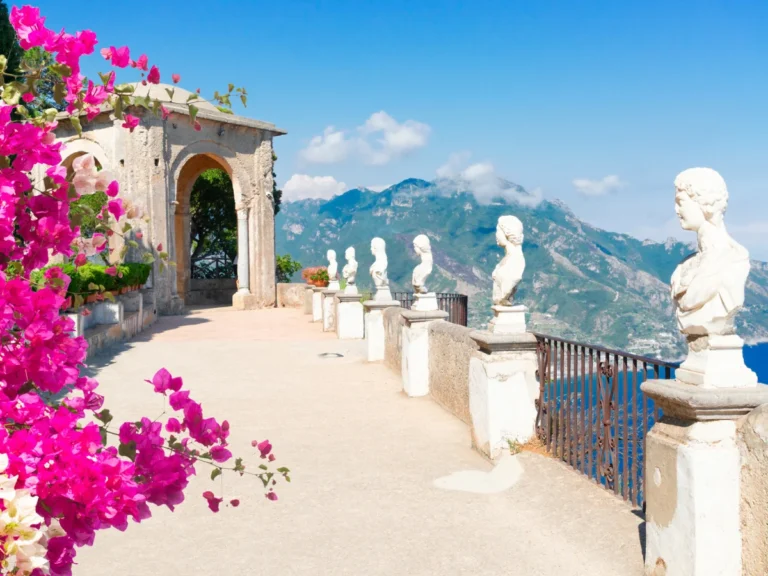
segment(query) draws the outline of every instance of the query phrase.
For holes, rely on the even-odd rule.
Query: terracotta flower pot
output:
[[[97,302],[99,299],[99,294],[90,294],[86,297],[85,301],[86,303],[90,303]]]

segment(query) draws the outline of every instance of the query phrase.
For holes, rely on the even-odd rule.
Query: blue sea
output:
[[[744,346],[744,354],[745,362],[750,368],[756,372],[760,383],[768,384],[768,343],[764,343],[754,346]]]

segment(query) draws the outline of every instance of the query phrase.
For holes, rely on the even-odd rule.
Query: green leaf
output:
[[[2,98],[5,103],[13,106],[17,105],[21,96],[21,91],[19,90],[19,86],[17,82],[4,85]]]
[[[163,251],[158,254],[158,257],[164,260],[167,260],[169,256],[169,255],[167,252]]]
[[[268,470],[268,467],[266,465],[262,464],[260,466],[259,464],[259,469],[264,470]]]
[[[74,296],[73,307],[75,308],[79,308],[83,305],[84,301],[83,295],[77,294]]]
[[[139,246],[139,245],[136,241],[132,240],[128,240],[127,242],[130,247],[134,248],[138,248]]]
[[[72,71],[71,67],[61,63],[56,63],[51,65],[48,69],[52,72],[60,77],[67,77],[72,75]]]
[[[155,258],[151,253],[147,252],[142,255],[142,258],[143,262],[149,264],[149,263],[153,263],[155,262]]]
[[[126,233],[133,229],[132,228],[131,224],[128,222],[126,222],[123,227],[122,232],[125,233]]]
[[[247,107],[247,97],[244,93],[239,96],[244,107]]]
[[[216,478],[222,474],[222,470],[219,468],[214,468],[211,473],[211,480],[215,480]]]
[[[88,285],[88,290],[91,291],[98,291],[100,290],[100,286],[92,282],[91,281]]]
[[[130,459],[131,461],[135,461],[136,453],[137,453],[135,441],[131,441],[127,443],[120,443],[118,450],[119,455],[123,456]]]
[[[135,90],[135,86],[130,84],[121,84],[115,87],[115,92],[119,94],[132,94]]]
[[[194,125],[199,109],[195,106],[190,104],[188,108],[189,108],[189,113],[191,121]]]
[[[53,91],[54,101],[58,104],[62,104],[65,99],[67,91],[64,83],[56,83]]]
[[[175,89],[173,88],[166,88],[166,92],[167,92],[171,101],[173,101],[173,98],[175,93]]]
[[[76,116],[70,116],[70,121],[77,132],[79,136],[82,136],[82,126],[80,121],[78,117]]]
[[[104,409],[99,412],[95,413],[95,417],[100,421],[104,423],[105,425],[110,423],[114,419],[109,409]]]
[[[195,93],[193,93],[189,95],[186,101],[188,103],[198,99],[200,97]]]
[[[105,299],[112,301],[110,302],[115,302],[115,298],[112,292],[111,291],[109,292],[105,292],[104,295]]]
[[[231,93],[234,89],[235,88],[234,84],[230,83],[229,85],[228,83],[228,91]]]
[[[102,427],[98,430],[100,431],[101,441],[102,445],[106,446],[107,444],[107,430]]]
[[[108,85],[111,75],[111,73],[104,73],[100,72],[98,73],[104,85]]]

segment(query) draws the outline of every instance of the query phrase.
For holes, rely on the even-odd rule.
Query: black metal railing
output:
[[[447,320],[452,323],[464,326],[468,325],[468,296],[454,293],[436,293],[438,308],[449,313]],[[414,301],[414,292],[392,292],[393,299],[400,302],[402,308],[410,309]]]
[[[226,255],[210,255],[198,259],[192,262],[192,278],[197,279],[229,279],[237,277],[236,266]]]
[[[641,383],[649,379],[671,379],[678,365],[654,359],[536,333],[537,340],[539,392],[537,423],[537,434],[551,454],[627,501],[639,506],[644,504],[644,467],[645,439],[648,431],[661,416],[661,410],[639,390]]]

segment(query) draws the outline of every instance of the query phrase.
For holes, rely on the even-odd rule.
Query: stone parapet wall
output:
[[[392,307],[384,310],[383,314],[385,335],[385,353],[384,364],[391,369],[399,376],[402,372],[402,327],[405,323],[401,313],[401,308],[397,307]]]
[[[277,283],[277,307],[302,308],[304,307],[304,303],[306,288],[306,283]]]
[[[186,305],[232,305],[232,298],[237,290],[236,279],[192,279],[190,292],[186,300]]]
[[[768,480],[768,416],[768,405],[763,405],[754,410],[739,423],[737,438],[741,459],[740,513],[741,517],[743,574],[768,574]]]
[[[473,329],[447,322],[433,322],[429,328],[429,387],[432,398],[447,410],[464,422],[471,425],[469,406],[469,364],[472,353],[478,349],[477,343],[468,336]]]

